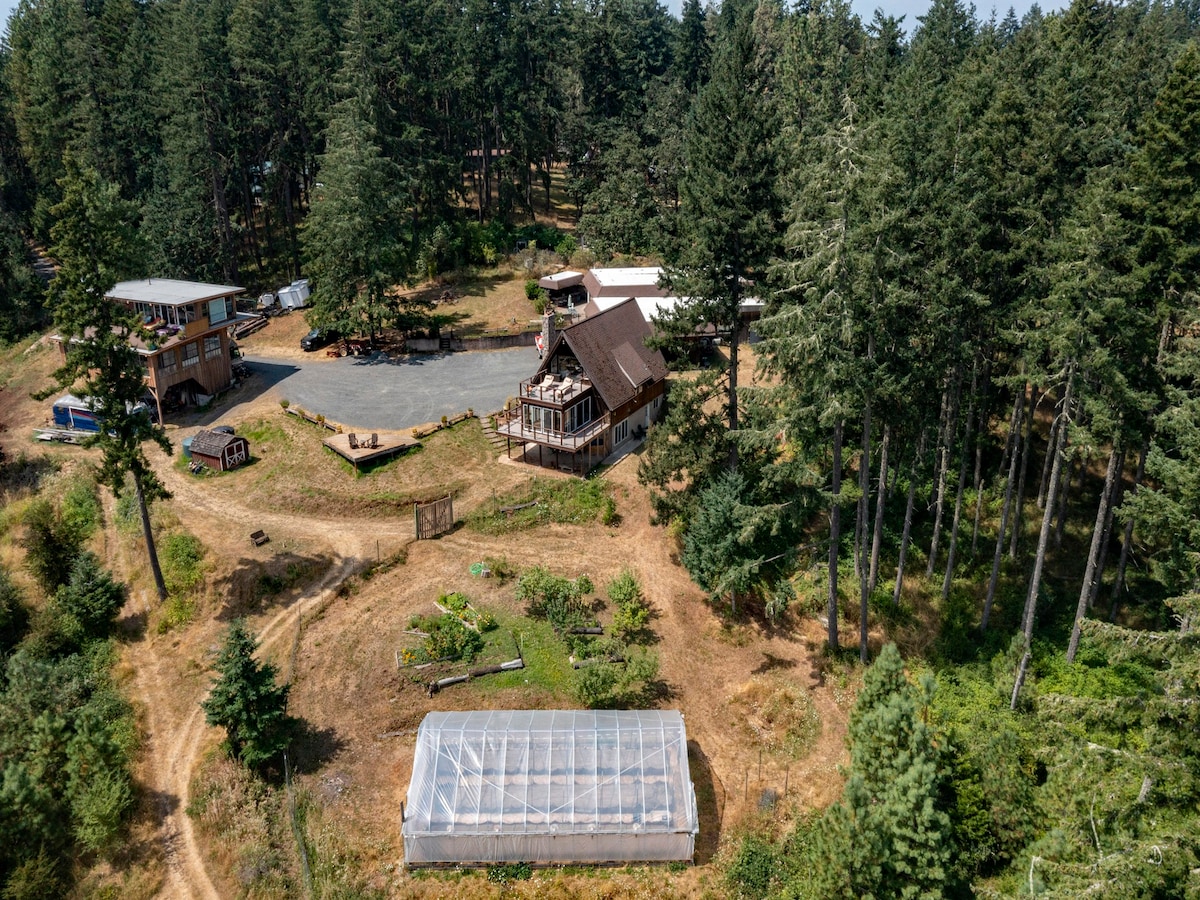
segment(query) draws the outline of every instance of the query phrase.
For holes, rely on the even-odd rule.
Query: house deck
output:
[[[399,432],[380,432],[378,436],[378,446],[371,448],[361,446],[351,449],[349,441],[349,433],[334,434],[324,440],[323,444],[347,460],[354,466],[356,473],[360,464],[387,458],[421,444],[417,439]],[[368,437],[370,433],[355,433],[360,441]]]

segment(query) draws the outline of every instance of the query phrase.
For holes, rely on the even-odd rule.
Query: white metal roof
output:
[[[244,289],[236,286],[211,284],[168,279],[155,278],[127,281],[118,283],[105,295],[111,299],[133,302],[138,302],[177,306],[216,299],[242,293]]]
[[[582,272],[568,270],[551,275],[544,276],[538,280],[539,286],[551,290],[559,290],[578,285],[582,283],[584,276]]]
[[[658,281],[662,274],[662,267],[616,267],[612,268],[595,268],[588,271],[600,287],[621,286],[633,286],[637,285],[657,287]]]

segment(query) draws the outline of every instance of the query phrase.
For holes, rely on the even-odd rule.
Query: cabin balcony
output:
[[[592,384],[588,377],[577,374],[549,373],[540,378],[523,380],[520,385],[520,396],[522,400],[533,400],[561,407],[570,404],[592,389]]]
[[[549,447],[574,453],[584,448],[597,438],[603,435],[611,422],[607,412],[570,432],[548,428],[526,421],[523,412],[523,406],[515,409],[503,411],[496,416],[496,432],[517,441],[532,442]]]

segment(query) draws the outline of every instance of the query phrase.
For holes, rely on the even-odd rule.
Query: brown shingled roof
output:
[[[665,378],[667,374],[667,367],[661,352],[646,347],[645,341],[652,333],[635,300],[630,299],[601,313],[580,321],[561,332],[561,336],[580,363],[608,408],[615,409],[635,396],[638,388]]]
[[[213,457],[219,457],[224,449],[232,443],[241,439],[236,435],[232,435],[225,433],[202,430],[196,433],[192,440],[190,447],[192,453]]]

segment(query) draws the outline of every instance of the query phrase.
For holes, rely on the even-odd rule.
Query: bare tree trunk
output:
[[[1061,549],[1070,498],[1072,481],[1074,480],[1074,473],[1083,466],[1082,461],[1078,459],[1072,459],[1061,475],[1060,494],[1059,498],[1057,520],[1055,530],[1055,549]]]
[[[975,504],[971,548],[972,559],[977,555],[982,506],[982,457],[984,441],[983,436],[987,431],[990,419],[988,403],[991,385],[990,378],[990,360],[985,359],[983,366],[983,383],[979,402],[980,406],[974,434],[975,452],[974,474],[972,483],[975,494]]]
[[[969,442],[974,422],[976,379],[973,373],[971,391],[966,418],[964,422],[963,443],[961,453],[960,469],[957,487],[955,505],[949,544],[946,569],[943,582],[942,595],[943,603],[947,600],[954,570],[959,529],[969,460]]]
[[[140,481],[135,476],[133,480],[150,564],[160,602],[167,600],[167,592],[156,549],[148,508]]]
[[[945,425],[939,436],[938,459],[935,516],[926,572],[926,578],[932,577],[936,562],[942,521],[945,505],[944,501],[948,472],[949,458],[957,428],[958,380],[956,375],[953,398],[950,402]]]
[[[917,473],[924,450],[926,438],[926,433],[922,432],[909,472],[909,485],[904,523],[899,551],[893,599],[894,605],[899,605],[901,595],[906,558],[911,536],[911,524],[915,501]]]
[[[1044,509],[1049,485],[1049,475],[1053,460],[1052,448],[1056,445],[1060,420],[1057,416],[1052,423],[1048,439],[1046,455],[1043,462],[1043,467],[1036,504],[1039,510]]]
[[[1116,621],[1121,595],[1125,588],[1125,577],[1133,531],[1133,521],[1130,517],[1126,522],[1123,537],[1116,578],[1113,590],[1108,618],[1111,623]],[[1144,444],[1139,453],[1139,458],[1133,486],[1131,493],[1136,495],[1144,475],[1148,447]]]
[[[1023,617],[1023,631],[1026,650],[1030,647],[1036,612],[1037,600],[1049,541],[1058,485],[1061,476],[1063,448],[1066,442],[1067,420],[1072,404],[1073,390],[1074,362],[1068,364],[1066,389],[1059,415],[1061,425],[1056,429],[1057,439],[1048,449],[1052,462],[1048,496],[1045,505],[1037,550]]]
[[[1012,446],[1006,481],[1005,495],[1002,511],[1000,525],[995,547],[992,569],[982,615],[980,629],[986,631],[990,618],[990,614],[998,581],[1001,559],[1003,551],[1005,534],[1012,503],[1019,445],[1024,394],[1024,387],[1015,399],[1010,427],[1009,442]]]
[[[885,426],[882,437],[879,481],[878,483],[868,582],[868,593],[873,594],[877,585],[885,502],[887,494],[886,489],[886,484],[888,469],[888,455],[890,439],[890,426]]]
[[[828,622],[828,644],[832,651],[838,651],[838,598],[837,594],[838,568],[838,546],[840,538],[840,512],[841,466],[843,431],[843,423],[839,421],[835,427],[834,435],[832,469],[832,493],[830,513],[829,582],[829,593],[827,610]]]
[[[1114,445],[1110,453],[1105,482],[1099,503],[1086,567],[1066,656],[1067,663],[1073,663],[1078,649],[1082,621],[1087,611],[1092,594],[1092,585],[1100,552],[1101,542],[1119,456],[1119,449]]]
[[[1126,449],[1122,445],[1117,464],[1116,475],[1109,490],[1107,508],[1101,536],[1100,551],[1096,572],[1093,579],[1087,602],[1087,608],[1089,612],[1093,609],[1095,601],[1103,582],[1107,558],[1111,542],[1111,532],[1115,508],[1118,504],[1121,491],[1126,458]]]
[[[865,524],[869,511],[871,412],[869,400],[864,407],[862,437],[862,454],[859,469],[860,497],[858,503],[858,530],[861,536],[861,541],[856,555],[865,557],[867,528]],[[858,569],[860,596],[860,660],[865,664],[868,660],[869,595],[868,590],[868,573],[865,559],[860,559]]]
[[[1020,473],[1017,482],[1016,500],[1013,512],[1013,523],[1010,540],[1009,553],[1010,559],[1015,559],[1020,535],[1022,528],[1024,492],[1029,458],[1030,457],[1033,425],[1037,406],[1040,401],[1038,394],[1038,387],[1035,383],[1030,389],[1029,411],[1025,418],[1025,434],[1021,451]]]
[[[737,472],[739,460],[739,454],[736,436],[738,428],[738,371],[740,336],[740,318],[736,316],[731,324],[729,343],[728,402],[727,416],[730,435],[729,458],[728,466],[730,472]],[[740,293],[735,299],[734,309],[740,308]],[[735,272],[739,277],[741,272]]]

